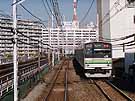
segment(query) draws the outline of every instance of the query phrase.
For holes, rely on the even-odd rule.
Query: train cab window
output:
[[[104,58],[111,58],[111,52],[109,51],[104,51]]]
[[[94,58],[104,58],[104,55],[102,51],[94,51]]]
[[[109,51],[94,51],[94,58],[111,58],[111,52]]]
[[[88,58],[92,58],[93,56],[93,54],[92,49],[86,49],[85,52],[85,57]]]

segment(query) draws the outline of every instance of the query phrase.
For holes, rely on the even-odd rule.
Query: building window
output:
[[[135,1],[131,0],[127,0],[128,4],[128,6],[126,7],[131,8],[135,8]],[[131,1],[132,1],[132,2],[131,3]]]

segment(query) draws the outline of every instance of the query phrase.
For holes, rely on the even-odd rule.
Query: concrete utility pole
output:
[[[60,61],[60,41],[59,43],[60,39],[59,32],[60,34],[59,26],[58,28],[58,34],[57,32],[58,40],[58,61]]]
[[[40,45],[41,47],[40,42],[38,42],[38,69],[40,73],[40,59],[41,57],[40,52],[41,52]],[[39,40],[40,40],[40,39],[39,38]]]
[[[41,56],[45,55],[43,53],[43,29],[42,27],[41,39]]]
[[[25,1],[26,0],[19,0],[21,1],[13,0],[13,2],[12,6],[13,12],[12,11],[13,15],[13,25],[14,33],[13,48],[13,64],[14,68],[13,66],[14,71],[13,69],[14,75],[14,101],[18,101],[18,89],[17,91],[18,87],[18,56],[17,51],[18,53],[17,44],[17,29],[16,31],[17,27],[17,5]]]
[[[53,20],[54,18],[52,14],[52,29],[54,25],[53,24]],[[52,13],[53,13],[53,12],[52,11]]]
[[[29,51],[29,45],[27,45],[27,58],[29,59],[30,56]],[[27,39],[27,43],[31,42],[30,41],[28,37]],[[29,37],[29,32],[27,32],[27,36]]]
[[[54,66],[54,53],[55,53],[53,49],[52,51],[52,66]]]
[[[99,32],[100,34],[99,29],[99,14],[97,14],[97,41],[99,41]]]
[[[18,64],[17,57],[18,59],[17,52],[17,30],[16,32],[17,24],[17,16],[16,18],[17,13],[16,15],[17,9],[17,5],[15,4],[16,2],[16,0],[13,0],[13,23],[14,33],[14,37],[13,50],[13,57],[14,71],[14,101],[18,101],[18,89],[17,91],[18,85]]]
[[[50,18],[49,16],[48,27],[49,39],[49,46],[51,46],[51,38],[50,25]],[[50,54],[50,49],[48,47],[48,61],[49,67],[51,63]]]

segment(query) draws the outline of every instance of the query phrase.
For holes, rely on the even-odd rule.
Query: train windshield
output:
[[[112,57],[111,50],[111,44],[105,43],[92,43],[94,44],[88,43],[90,44],[85,44],[85,53],[84,51],[85,55],[85,58],[111,58]]]
[[[99,50],[101,51],[97,50],[99,51],[95,50],[93,56],[95,58],[111,58],[111,50]]]
[[[94,46],[93,49],[94,49],[93,53],[93,57],[96,58],[111,58],[111,44],[105,43],[96,43],[92,46]]]

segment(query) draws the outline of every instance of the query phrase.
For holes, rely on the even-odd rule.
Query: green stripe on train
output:
[[[87,64],[111,64],[112,62],[112,60],[85,60],[84,63]]]

